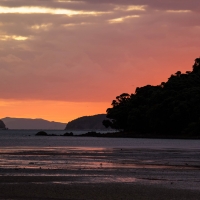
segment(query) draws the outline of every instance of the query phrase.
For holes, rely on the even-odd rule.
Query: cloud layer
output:
[[[135,87],[150,84],[157,84],[166,80],[173,73],[179,70],[184,72],[191,69],[194,59],[199,56],[200,14],[200,8],[198,0],[171,1],[149,0],[101,0],[74,0],[70,1],[60,0],[25,0],[9,0],[0,2],[0,99],[27,100],[49,100],[79,102],[109,102],[122,92],[135,92]]]

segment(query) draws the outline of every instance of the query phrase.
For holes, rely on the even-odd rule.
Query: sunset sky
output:
[[[41,118],[62,122],[66,122],[81,116],[105,113],[114,98],[124,92],[135,93],[135,88],[149,84],[156,85],[167,80],[169,76],[179,70],[183,72],[191,70],[195,58],[200,56],[200,0],[70,0],[0,0],[0,118],[6,117]]]

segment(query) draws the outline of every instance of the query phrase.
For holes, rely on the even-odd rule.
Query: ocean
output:
[[[43,130],[49,134],[54,134],[58,136],[36,136],[34,135],[41,130],[0,130],[0,147],[50,147],[48,146],[55,147],[87,147],[110,148],[139,148],[143,149],[147,148],[156,149],[186,149],[190,150],[193,149],[200,149],[200,140],[195,140],[173,139],[149,139],[127,138],[107,138],[85,137],[73,137],[59,136],[67,132],[73,132],[76,136],[84,133],[88,131],[52,130]],[[105,131],[98,131],[103,133],[107,131]]]

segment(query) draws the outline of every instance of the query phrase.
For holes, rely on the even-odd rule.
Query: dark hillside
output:
[[[1,119],[0,121],[0,129],[5,129],[6,127],[3,121]]]
[[[136,89],[135,93],[130,95],[126,93],[124,93],[117,97],[112,103],[112,107],[107,109],[107,117],[110,120],[104,120],[103,124],[107,127],[111,127],[137,134],[150,134],[160,136],[164,135],[179,136],[183,135],[186,136],[200,136],[200,58],[196,58],[192,70],[185,73],[178,71],[174,74],[170,76],[167,82],[163,82],[157,86],[147,85]]]
[[[106,119],[106,114],[97,114],[99,115],[89,116],[84,116],[76,119],[69,122],[68,123],[66,127],[66,130],[103,130],[107,129],[103,126],[102,121]]]

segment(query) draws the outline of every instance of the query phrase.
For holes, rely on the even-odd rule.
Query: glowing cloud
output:
[[[78,11],[66,9],[57,9],[41,7],[33,7],[15,7],[9,8],[11,7],[4,7],[0,6],[0,14],[7,14],[11,13],[24,14],[49,14],[73,16],[74,15],[99,15],[104,13],[104,12],[86,11]]]
[[[127,19],[134,18],[138,18],[141,16],[137,15],[130,15],[132,16],[127,16],[119,18],[108,20],[110,24],[111,23],[121,23],[125,21]]]
[[[167,10],[167,12],[172,13],[189,13],[193,11],[189,10]]]
[[[70,27],[79,26],[90,25],[93,23],[87,23],[83,22],[81,23],[72,23],[61,25],[64,27]]]
[[[0,40],[5,40],[3,41],[8,40],[16,40],[21,41],[22,40],[23,41],[28,39],[28,37],[14,35],[8,36],[10,35],[2,35],[4,36],[0,36]]]
[[[133,6],[117,6],[114,10],[129,11],[145,11],[146,10],[145,7],[147,6],[143,5],[141,6],[133,5],[135,6],[131,5]]]
[[[47,30],[53,25],[50,23],[46,24],[35,25],[31,26],[31,29],[39,30],[40,29]]]

